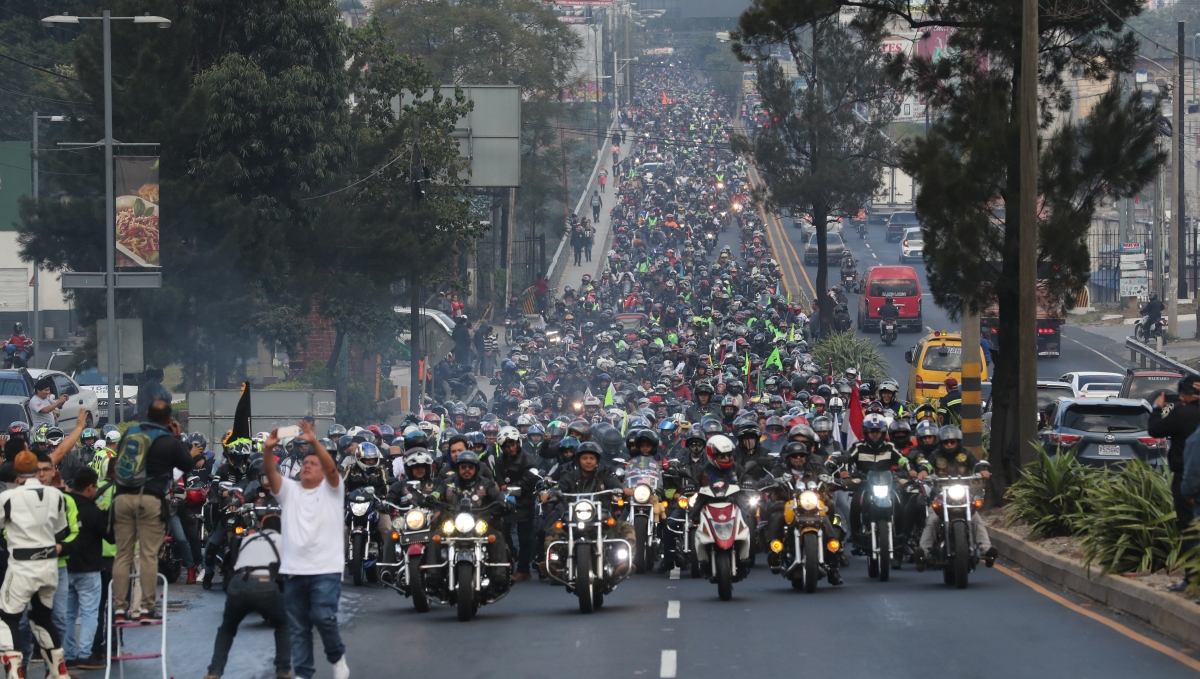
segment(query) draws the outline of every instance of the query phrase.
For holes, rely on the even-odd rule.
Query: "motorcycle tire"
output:
[[[603,606],[604,602],[604,594],[599,588],[594,589],[593,600],[594,609],[599,610]]]
[[[636,573],[643,574],[647,569],[647,559],[649,550],[648,543],[650,538],[648,528],[649,517],[642,515],[634,517],[635,540],[634,551],[634,568]]]
[[[469,621],[473,618],[477,608],[475,600],[476,594],[474,584],[474,565],[466,561],[456,564],[456,604],[458,621]]]
[[[430,611],[430,605],[424,587],[424,580],[422,572],[420,569],[422,558],[414,555],[408,559],[407,565],[408,573],[408,586],[412,597],[415,610],[420,613],[424,613]]]
[[[580,612],[586,614],[591,614],[595,610],[594,588],[592,568],[593,562],[593,555],[590,546],[580,545],[574,554],[575,562],[575,592],[578,597]]]
[[[182,570],[182,561],[172,543],[168,543],[164,542],[159,554],[158,571],[163,574],[169,584],[174,584],[180,577]]]
[[[820,547],[816,534],[811,532],[804,534],[802,538],[804,586],[805,593],[815,593],[820,577],[819,553]]]
[[[732,563],[733,555],[732,551],[726,550],[714,550],[713,555],[715,573],[715,577],[718,587],[718,594],[721,601],[729,601],[732,597]]]
[[[364,536],[361,534],[352,535],[351,541],[351,557],[349,565],[349,569],[355,586],[361,586],[363,582],[363,561],[365,545],[364,544]]]
[[[967,527],[964,522],[958,522],[952,525],[952,535],[954,551],[953,569],[956,589],[967,589],[970,564],[970,545]]]
[[[891,525],[885,521],[878,521],[875,530],[880,551],[880,555],[878,559],[878,576],[880,582],[887,582],[890,576],[891,558],[884,552],[890,552],[890,548],[892,544]]]

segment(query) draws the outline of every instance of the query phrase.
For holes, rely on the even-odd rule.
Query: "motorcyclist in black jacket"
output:
[[[479,516],[489,523],[485,537],[494,536],[488,543],[488,558],[491,563],[505,565],[492,567],[489,588],[492,592],[502,592],[509,587],[507,544],[499,530],[505,510],[503,495],[495,481],[482,475],[480,471],[481,464],[478,455],[471,451],[463,451],[456,456],[454,473],[447,476],[437,493],[441,500],[453,511],[457,511],[463,499],[469,499],[474,508],[487,507]]]
[[[241,440],[228,444],[225,451],[225,460],[213,474],[213,482],[209,493],[216,496],[220,506],[224,506],[224,500],[229,493],[219,487],[220,482],[228,482],[241,487],[248,481],[250,472],[251,445],[249,440]],[[226,525],[223,521],[216,521],[205,547],[204,558],[204,574],[202,582],[203,589],[211,589],[216,570],[216,559],[226,540]]]
[[[737,426],[736,433],[737,438],[736,459],[747,475],[755,478],[760,477],[768,471],[772,463],[768,451],[761,443],[761,430],[757,422],[746,422]]]
[[[1147,328],[1152,327],[1161,320],[1161,317],[1165,307],[1159,298],[1157,292],[1150,291],[1148,302],[1144,305],[1140,311],[1141,315],[1147,317]]]
[[[955,425],[945,425],[939,431],[939,448],[937,454],[930,461],[935,474],[940,477],[955,476],[967,476],[977,473],[986,479],[990,476],[986,461],[980,462],[970,450],[961,446],[962,431]],[[925,526],[921,536],[919,548],[914,552],[914,558],[918,571],[924,570],[926,554],[933,548],[936,538],[937,528],[941,523],[942,517],[931,509],[927,514]],[[999,551],[992,545],[990,538],[978,512],[972,512],[972,522],[974,537],[983,553],[986,567],[992,568]]]
[[[608,490],[621,490],[623,495],[632,495],[632,489],[624,489],[623,484],[612,469],[601,465],[602,449],[596,442],[586,442],[579,445],[576,455],[576,463],[565,468],[558,480],[557,487],[558,493],[546,492],[542,494],[542,502],[549,502],[554,495],[562,494],[593,493]],[[632,525],[616,517],[615,495],[610,494],[602,497],[600,501],[615,520],[615,525],[604,529],[605,537],[615,536],[623,538],[632,544],[636,538],[635,532]],[[562,528],[553,527],[547,530],[544,549],[548,549],[551,543],[561,539],[566,535]],[[564,514],[570,499],[560,495],[561,502],[555,513],[559,515]]]
[[[524,581],[530,578],[529,566],[533,555],[533,543],[535,488],[540,479],[534,458],[523,450],[519,439],[505,438],[503,429],[498,443],[502,452],[497,461],[496,479],[501,491],[515,497],[515,510],[507,516],[508,529],[505,533],[510,551],[517,551],[517,566],[513,577],[514,581]],[[516,529],[519,550],[515,549],[512,543],[512,528]]]
[[[781,461],[772,469],[772,475],[779,479],[791,476],[794,483],[820,482],[820,478],[826,474],[827,470],[818,455],[810,455],[808,445],[799,441],[786,443],[781,451]],[[770,545],[774,540],[782,540],[784,535],[784,503],[792,499],[793,492],[782,486],[777,486],[769,491],[771,503],[769,507],[769,516],[764,537],[764,544]],[[842,585],[842,579],[838,570],[838,562],[829,563],[828,581],[832,585]],[[767,559],[774,572],[778,572],[777,554],[769,549]],[[839,535],[841,529],[835,530],[832,523],[826,519],[825,535],[832,536]]]
[[[883,416],[873,413],[865,416],[862,425],[865,439],[854,444],[846,456],[847,463],[854,468],[856,478],[864,478],[867,472],[900,470],[907,471],[908,461],[885,436],[887,429],[887,423]],[[853,493],[850,514],[852,537],[858,536],[861,528],[861,513],[863,500],[868,484],[859,482]],[[842,477],[849,477],[850,473],[843,470]]]

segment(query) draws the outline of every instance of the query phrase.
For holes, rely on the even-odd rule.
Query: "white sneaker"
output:
[[[334,679],[349,679],[350,673],[344,654],[332,667]]]

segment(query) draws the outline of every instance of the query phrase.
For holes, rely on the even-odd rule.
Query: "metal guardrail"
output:
[[[1189,374],[1199,376],[1200,374],[1197,370],[1163,354],[1156,348],[1139,341],[1132,337],[1127,337],[1125,343],[1126,348],[1130,349],[1130,362],[1142,368],[1170,369],[1185,375]]]

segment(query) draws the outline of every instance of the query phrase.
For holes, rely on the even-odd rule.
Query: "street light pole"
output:
[[[104,124],[105,184],[106,206],[105,220],[106,224],[106,274],[105,279],[106,299],[107,383],[110,421],[123,413],[123,387],[118,397],[115,387],[114,371],[117,364],[116,357],[115,266],[115,196],[113,158],[111,43],[111,12],[104,9],[102,16],[104,99]]]

